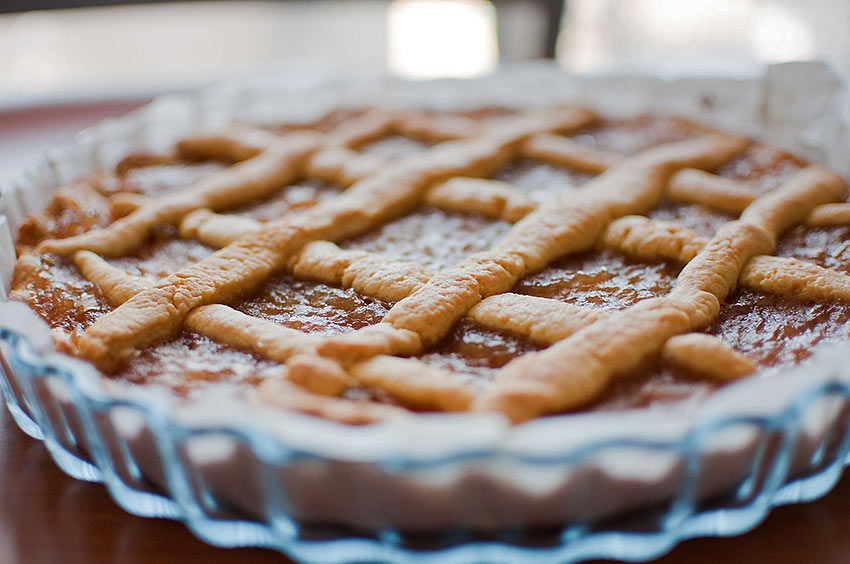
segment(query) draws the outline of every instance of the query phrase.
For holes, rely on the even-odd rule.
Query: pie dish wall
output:
[[[834,346],[799,368],[729,386],[692,413],[673,420],[663,413],[649,411],[551,417],[512,427],[497,415],[426,415],[404,423],[352,428],[295,414],[246,408],[214,393],[192,406],[182,407],[164,390],[141,390],[101,380],[89,366],[52,352],[46,328],[21,304],[0,304],[0,348],[3,364],[3,392],[14,416],[25,431],[44,440],[59,465],[76,478],[103,480],[125,510],[144,515],[180,517],[203,539],[221,545],[273,545],[304,561],[409,561],[450,554],[455,561],[514,560],[520,556],[560,561],[605,556],[653,557],[683,538],[700,534],[734,534],[755,525],[772,504],[812,498],[827,491],[838,477],[848,451],[846,428],[850,350]],[[54,189],[82,174],[113,165],[129,152],[165,150],[182,135],[239,119],[255,121],[308,121],[336,107],[370,105],[476,108],[495,105],[524,106],[569,101],[589,102],[604,113],[628,115],[646,111],[680,115],[723,128],[756,134],[848,175],[850,139],[844,118],[844,92],[834,75],[823,65],[770,66],[762,75],[732,79],[675,79],[611,76],[571,78],[548,66],[521,66],[458,87],[458,82],[413,83],[316,77],[309,90],[285,80],[218,89],[196,96],[165,98],[140,111],[82,133],[73,145],[54,151],[0,195],[0,209],[13,233],[27,214],[38,212]],[[0,270],[6,291],[14,259],[10,228],[0,229]],[[427,535],[430,549],[421,553],[410,544],[410,532]],[[527,547],[528,531],[547,532],[536,548]],[[334,540],[322,540],[327,525],[334,527]]]

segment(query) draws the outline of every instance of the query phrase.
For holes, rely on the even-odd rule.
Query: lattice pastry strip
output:
[[[662,355],[667,361],[718,380],[731,380],[752,374],[756,369],[755,363],[745,355],[731,347],[720,339],[710,335],[699,333],[690,333],[676,336],[667,340],[662,349]]]
[[[448,211],[455,211],[463,213],[478,213],[490,218],[503,220],[514,223],[526,216],[536,208],[536,203],[528,196],[507,183],[498,181],[470,178],[453,178],[431,188],[426,195],[426,203]]]
[[[806,218],[806,225],[814,227],[823,227],[845,225],[850,225],[850,204],[846,203],[837,203],[835,204],[826,204],[815,208]]]

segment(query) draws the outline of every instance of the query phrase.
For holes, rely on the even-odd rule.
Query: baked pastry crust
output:
[[[627,157],[588,147],[564,135],[590,125],[598,117],[585,108],[554,108],[480,121],[456,115],[370,110],[327,131],[293,131],[281,135],[242,125],[223,133],[185,139],[176,146],[180,158],[223,160],[233,164],[182,189],[159,197],[115,196],[110,202],[116,220],[103,228],[40,242],[34,253],[67,256],[115,309],[94,321],[82,334],[63,341],[67,349],[109,372],[147,345],[186,329],[285,365],[279,376],[262,384],[260,397],[282,406],[354,423],[405,416],[401,407],[342,397],[354,385],[379,390],[398,405],[413,409],[499,411],[515,422],[581,407],[598,397],[616,375],[633,370],[648,357],[661,357],[719,381],[753,373],[754,362],[718,338],[696,332],[716,320],[721,303],[736,286],[812,300],[846,301],[850,295],[850,276],[796,259],[773,256],[779,236],[795,224],[838,225],[848,220],[844,180],[817,164],[806,167],[776,189],[761,195],[745,183],[711,174],[746,151],[751,141],[739,136],[712,131],[655,146]],[[609,312],[509,292],[517,282],[561,257],[600,247],[645,260],[665,259],[684,265],[669,296],[644,300],[624,310]],[[420,265],[336,245],[407,213],[423,202],[444,210],[476,214],[514,224],[497,245],[435,273]],[[279,272],[346,288],[393,304],[382,321],[343,335],[308,334],[242,313],[227,305]],[[437,344],[465,316],[484,326],[520,335],[549,348],[514,359],[498,372],[492,385],[480,395],[444,370],[412,358]],[[143,245],[157,225],[177,225],[180,235],[220,250],[155,282],[125,273],[101,257],[120,257]],[[509,183],[485,178],[520,156],[599,175],[580,187],[539,203]],[[261,199],[306,175],[341,185],[344,192],[300,213],[267,222],[226,214],[226,210]],[[741,214],[708,238],[675,224],[644,217],[665,198]],[[356,151],[362,144],[393,133],[436,144],[418,156],[389,162]],[[33,255],[22,255],[16,268],[17,299],[25,299],[26,281],[36,275]]]

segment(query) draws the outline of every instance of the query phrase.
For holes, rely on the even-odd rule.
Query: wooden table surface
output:
[[[124,512],[111,500],[103,486],[74,480],[62,473],[54,464],[43,445],[20,432],[5,407],[0,406],[0,564],[105,563],[167,563],[202,562],[206,564],[291,562],[279,553],[261,549],[223,549],[210,546],[197,539],[180,522],[135,517]],[[777,563],[830,564],[850,562],[850,475],[846,475],[828,496],[813,503],[777,508],[758,529],[740,537],[697,539],[684,542],[654,564],[676,564],[714,562],[726,564]],[[94,123],[103,117],[125,113],[143,102],[127,100],[0,113],[0,176],[22,166],[50,141],[70,138],[72,132]]]
[[[168,520],[140,518],[126,513],[113,502],[102,485],[77,481],[67,476],[56,467],[43,445],[18,429],[7,410],[0,405],[0,561],[4,564],[27,564],[106,563],[137,564],[200,562],[205,564],[286,563],[291,561],[275,551],[260,549],[224,549],[210,546],[195,538],[182,523]],[[763,524],[748,534],[731,538],[710,538],[685,541],[654,564],[693,564],[697,563],[750,564],[756,563],[835,564],[850,561],[850,475],[846,475],[829,495],[813,503],[776,508]]]

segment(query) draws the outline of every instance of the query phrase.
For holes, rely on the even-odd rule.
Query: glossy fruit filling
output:
[[[470,215],[443,211],[435,208],[423,207],[363,235],[344,242],[341,246],[347,249],[358,249],[380,254],[390,259],[416,262],[433,271],[445,269],[455,265],[471,254],[488,249],[511,228],[508,222],[490,220],[479,215]]]
[[[361,296],[352,290],[335,287],[320,283],[295,279],[291,276],[285,274],[274,277],[268,281],[251,297],[235,305],[236,309],[254,317],[265,319],[296,330],[314,334],[327,335],[351,331],[380,322],[389,309],[390,304],[371,298]]]
[[[247,217],[261,221],[270,221],[282,218],[289,214],[296,213],[310,208],[322,201],[337,196],[340,192],[340,188],[316,179],[305,179],[275,192],[268,198],[229,210],[225,213]]]

